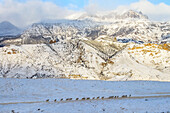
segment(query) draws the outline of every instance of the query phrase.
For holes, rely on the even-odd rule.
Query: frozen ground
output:
[[[13,109],[16,112],[24,113],[41,112],[49,113],[58,112],[63,112],[67,113],[72,112],[81,112],[85,113],[90,112],[133,112],[170,112],[170,82],[163,82],[141,81],[87,81],[81,80],[59,79],[10,79],[0,78],[0,113],[5,113],[12,112]],[[97,96],[103,97],[104,95],[104,99],[96,99],[92,100],[93,97],[99,97]],[[119,96],[119,98],[107,99],[110,96]],[[80,100],[84,97],[90,97],[90,100]],[[121,98],[122,95],[127,95],[129,98]],[[71,98],[74,100],[68,101],[65,100],[67,98]],[[60,101],[61,98],[65,99],[62,101]],[[49,102],[45,101],[49,98]],[[55,103],[54,100],[56,99],[58,100]],[[79,98],[79,101],[74,99]],[[131,97],[128,96],[131,95]]]

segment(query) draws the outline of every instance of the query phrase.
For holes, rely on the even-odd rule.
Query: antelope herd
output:
[[[103,99],[101,100],[106,99],[116,99],[121,98],[119,99],[124,98],[129,98],[132,96],[130,95],[121,95],[123,96],[118,97],[120,96],[115,96],[103,97],[105,96],[99,97],[101,96],[95,97],[91,97],[93,98],[88,97],[78,98],[74,99],[72,98],[68,98],[64,99],[62,98],[58,101],[72,101],[85,100],[96,100]],[[49,99],[47,99],[46,102],[49,102]],[[57,99],[55,99],[54,102],[57,102]]]

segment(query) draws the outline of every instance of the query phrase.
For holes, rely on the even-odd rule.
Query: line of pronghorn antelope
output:
[[[125,98],[129,98],[132,96],[130,95],[124,95],[120,96],[111,96],[107,97],[101,96],[103,97],[97,96],[99,97],[95,97],[89,98],[91,97],[76,98],[75,99],[71,98],[65,98],[67,99],[62,98],[58,100],[56,99],[52,101],[56,102],[67,101],[72,101],[72,100],[76,101],[81,100],[97,100],[101,99],[99,100],[106,99],[112,99]],[[51,99],[47,99],[46,102],[49,102],[50,100]]]

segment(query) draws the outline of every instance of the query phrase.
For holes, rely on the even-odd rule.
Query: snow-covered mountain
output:
[[[43,22],[34,24],[19,36],[13,39],[5,39],[0,41],[0,45],[6,46],[0,48],[0,77],[27,78],[43,78],[50,77],[54,78],[59,77],[86,79],[111,80],[153,80],[170,81],[170,58],[169,60],[170,52],[170,47],[169,43],[170,35],[170,22],[153,22],[148,19],[148,17],[139,12],[131,11],[120,13],[120,14],[113,12],[98,16],[90,15],[82,15],[77,18],[74,15],[75,20],[56,20]]]
[[[107,11],[97,13],[95,14],[91,14],[86,12],[74,14],[67,17],[69,19],[74,19],[72,20],[76,19],[81,20],[87,19],[100,22],[114,22],[115,20],[132,19],[141,19],[146,20],[149,18],[141,12],[137,12],[132,10],[129,10],[127,11],[122,12],[118,11],[111,11],[107,12],[109,11],[105,12]]]
[[[96,14],[82,13],[75,14],[68,17],[70,19],[75,19],[82,20],[87,19],[96,22],[104,23],[102,24],[104,25],[100,26],[99,33],[97,34],[102,35],[106,35],[112,38],[125,39],[131,39],[146,42],[152,42],[152,41],[157,43],[163,41],[168,42],[166,41],[170,41],[170,23],[168,22],[154,22],[149,20],[148,16],[144,15],[142,12],[138,12],[131,10],[127,11],[121,11],[123,12],[117,11],[101,12]]]
[[[84,38],[95,39],[98,37],[106,36],[112,39],[116,38],[118,40],[134,40],[134,42],[152,42],[156,43],[165,42],[169,42],[170,40],[170,23],[168,22],[153,22],[149,20],[147,16],[146,16],[140,12],[136,12],[131,10],[126,12],[120,13],[114,12],[110,12],[106,14],[95,15],[83,14],[76,16],[72,16],[72,18],[74,17],[74,20],[57,20],[45,21],[38,23],[33,24],[32,26],[23,32],[19,38],[22,40],[21,44],[31,44],[44,43],[48,43],[51,41],[59,41],[73,39],[80,39]],[[8,43],[4,42],[3,44],[6,45],[10,44],[8,40]],[[15,43],[14,39],[11,43]],[[17,42],[18,44],[18,40],[17,38]]]
[[[8,21],[4,21],[0,23],[0,36],[15,36],[21,33],[21,29],[20,29],[9,22]]]

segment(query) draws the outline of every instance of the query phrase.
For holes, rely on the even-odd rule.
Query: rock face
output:
[[[106,16],[107,19],[100,16],[92,16],[88,18],[85,16],[79,20],[61,20],[43,23],[45,22],[34,24],[20,36],[13,39],[5,39],[0,41],[0,44],[5,46],[0,48],[0,77],[25,78],[58,78],[65,77],[63,78],[86,79],[109,80],[151,80],[170,81],[170,53],[169,36],[170,32],[169,29],[170,25],[168,22],[162,23],[149,21],[146,16],[141,13],[130,11],[114,16],[114,21],[106,21],[114,15]],[[94,21],[94,17],[100,19],[100,21]]]

